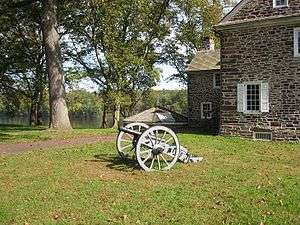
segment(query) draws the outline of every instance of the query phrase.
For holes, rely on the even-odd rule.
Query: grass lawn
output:
[[[300,144],[292,143],[264,142],[257,142],[235,138],[229,138],[189,134],[179,134],[181,144],[185,146],[193,153],[204,157],[204,161],[197,164],[177,164],[170,172],[161,172],[147,173],[140,170],[134,165],[123,164],[117,157],[114,142],[101,143],[77,148],[67,148],[63,150],[56,150],[29,152],[16,155],[0,155],[0,224],[155,224],[279,224],[300,224]]]
[[[58,139],[71,138],[79,136],[90,135],[104,135],[116,133],[115,129],[74,129],[70,131],[57,131],[48,129],[44,126],[36,127],[32,127],[19,125],[6,125],[0,124],[0,143],[10,143],[25,142],[40,141],[54,139]]]

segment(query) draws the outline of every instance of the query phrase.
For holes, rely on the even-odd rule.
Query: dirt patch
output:
[[[14,154],[26,151],[35,150],[44,150],[54,148],[62,148],[71,146],[75,146],[87,144],[94,144],[92,143],[111,141],[115,140],[115,135],[97,135],[93,136],[85,136],[67,139],[52,140],[23,143],[1,144],[0,145],[0,154]]]

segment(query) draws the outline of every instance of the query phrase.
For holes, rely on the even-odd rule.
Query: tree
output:
[[[184,84],[187,82],[186,66],[193,58],[196,52],[204,47],[204,40],[208,38],[214,39],[217,49],[219,46],[219,41],[215,34],[213,27],[215,25],[219,22],[224,15],[224,8],[231,8],[240,0],[177,0],[178,8],[177,14],[181,16],[178,18],[177,23],[173,37],[165,41],[164,56],[165,62],[177,69],[177,73],[172,75],[169,79],[173,80],[177,80]]]
[[[49,92],[50,114],[50,128],[55,129],[71,129],[71,126],[68,114],[68,110],[65,99],[64,74],[62,65],[61,52],[59,44],[59,36],[57,31],[57,27],[56,8],[55,0],[42,0],[43,8],[43,12],[42,25],[44,45],[46,54],[46,61],[49,80]]]
[[[42,14],[41,18],[37,18],[37,22],[41,25],[42,31],[43,41],[46,58],[46,64],[48,76],[49,84],[49,96],[50,116],[50,120],[49,127],[53,129],[71,129],[70,119],[69,121],[68,111],[65,99],[64,78],[64,74],[62,65],[60,45],[59,44],[59,36],[57,31],[56,4],[55,0],[24,0],[18,1],[16,0],[11,3],[11,7],[21,9],[21,8],[30,6],[34,10],[41,10]]]
[[[111,103],[115,116],[115,125],[117,124],[120,112],[133,108],[140,98],[156,83],[159,73],[155,68],[156,64],[165,63],[175,66],[179,74],[172,77],[185,81],[185,64],[192,58],[195,51],[201,47],[203,38],[213,35],[212,26],[218,22],[222,14],[222,5],[220,0],[209,1],[205,0],[125,0],[114,1],[84,0],[70,3],[66,7],[64,23],[65,28],[69,34],[64,46],[66,55],[82,70],[86,71],[88,76],[99,85],[99,89],[107,99],[103,102]],[[105,104],[105,111],[109,106]]]
[[[40,125],[41,121],[41,106],[44,100],[44,93],[47,80],[45,74],[45,62],[44,51],[42,45],[41,26],[37,23],[35,18],[39,16],[34,10],[25,13],[23,10],[16,9],[12,10],[3,4],[1,4],[0,7],[1,12],[0,21],[1,30],[0,34],[2,42],[0,44],[0,64],[2,69],[0,83],[1,89],[1,93],[4,99],[12,104],[7,104],[7,106],[16,108],[20,106],[20,102],[25,100],[29,102],[29,125]]]
[[[101,114],[102,106],[102,101],[101,96],[100,96],[96,93],[90,93],[83,89],[79,89],[77,90],[72,90],[67,93],[66,98],[68,105],[69,110],[73,115],[86,116],[100,115]]]
[[[64,26],[68,33],[68,37],[65,41],[65,53],[78,67],[78,69],[84,70],[93,81],[99,85],[99,89],[105,98],[104,111],[108,108],[113,108],[115,121],[114,126],[118,124],[121,107],[128,104],[128,98],[132,98],[130,102],[133,106],[142,93],[155,85],[159,77],[159,71],[153,66],[157,62],[159,56],[156,51],[156,41],[167,35],[168,30],[165,23],[161,24],[162,19],[169,2],[168,0],[157,2],[149,0],[129,1],[125,0],[100,2],[87,0],[73,3],[72,7],[67,7],[68,13],[64,13],[68,19],[64,19]],[[71,9],[76,7],[76,11]]]

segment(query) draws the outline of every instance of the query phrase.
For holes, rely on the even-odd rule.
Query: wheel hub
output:
[[[165,150],[160,146],[155,146],[152,151],[152,154],[155,156],[160,154]]]

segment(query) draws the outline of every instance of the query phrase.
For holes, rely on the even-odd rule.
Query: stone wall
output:
[[[219,133],[219,120],[220,116],[219,113],[220,109],[221,93],[220,88],[213,88],[213,74],[220,74],[220,70],[211,70],[209,71],[193,72],[189,72],[188,77],[188,118],[189,126],[193,128],[197,128],[200,132]],[[201,119],[201,102],[212,102],[212,108],[213,112],[212,119]]]
[[[293,27],[300,27],[300,25],[300,24],[287,26],[278,26],[258,28],[247,28],[238,30],[224,31],[220,33],[221,41],[221,59],[222,81],[222,91],[223,99],[221,109],[221,134],[249,137],[253,137],[253,131],[271,131],[273,134],[273,139],[277,139],[300,140],[300,58],[295,58],[294,55]],[[251,115],[237,112],[237,84],[249,81],[264,81],[269,83],[269,90],[270,112]],[[290,0],[291,5],[294,0]]]
[[[243,20],[247,19],[268,18],[266,17],[276,16],[281,15],[279,16],[286,15],[299,14],[300,12],[300,1],[298,0],[289,0],[289,7],[273,8],[273,0],[245,0],[247,1],[229,21]]]

